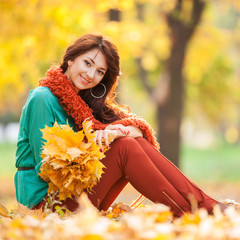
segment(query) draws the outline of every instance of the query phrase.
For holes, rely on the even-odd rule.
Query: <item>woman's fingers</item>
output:
[[[123,126],[121,127],[119,127],[118,130],[119,130],[125,135],[129,135],[130,133],[130,131],[126,128],[128,127]]]
[[[109,133],[106,129],[104,132],[103,130],[103,135],[106,147],[107,147],[107,150],[109,148],[109,144],[108,137]]]
[[[103,151],[102,146],[102,140],[103,134],[103,130],[99,130],[95,132],[96,139],[96,143],[100,146],[100,151],[102,152]]]
[[[107,130],[119,130],[123,133],[121,134],[128,135],[130,134],[130,131],[127,129],[128,128],[121,124],[117,124],[115,125],[110,125],[105,128]]]
[[[96,143],[100,146],[100,151],[103,151],[102,143],[104,139],[105,144],[108,150],[109,146],[109,134],[111,134],[115,136],[116,136],[116,130],[98,130],[96,131],[95,132],[95,139]]]

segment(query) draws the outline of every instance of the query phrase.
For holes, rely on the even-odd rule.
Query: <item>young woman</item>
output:
[[[158,151],[159,146],[155,139],[153,131],[146,121],[120,107],[114,100],[114,93],[120,72],[118,51],[114,44],[100,35],[88,34],[82,36],[72,45],[67,48],[60,67],[54,66],[49,69],[45,78],[41,79],[37,88],[31,91],[22,112],[16,156],[16,166],[18,170],[15,176],[16,195],[18,202],[31,208],[41,208],[45,203],[44,198],[47,194],[48,184],[41,179],[38,174],[41,164],[41,158],[42,134],[40,130],[46,126],[53,126],[55,120],[60,124],[64,124],[68,121],[75,131],[81,130],[82,122],[87,118],[93,121],[93,128],[96,132],[96,143],[101,146],[103,137],[108,148],[108,136],[111,132],[115,135],[115,139],[111,144],[111,148],[106,152],[106,156],[102,161],[105,166],[104,173],[98,183],[88,195],[92,203],[100,210],[107,210],[117,196],[129,181],[139,192],[155,203],[162,203],[169,206],[176,216],[180,216],[186,212],[192,211],[189,196],[193,195],[198,203],[198,208],[205,208],[210,212],[218,202],[212,198],[208,196],[189,180],[168,160]],[[75,198],[66,200],[63,204],[71,210],[75,210],[78,204]]]

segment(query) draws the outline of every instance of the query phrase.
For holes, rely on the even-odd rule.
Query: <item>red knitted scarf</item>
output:
[[[105,129],[109,124],[104,124],[93,117],[92,111],[86,103],[82,99],[77,93],[78,89],[68,80],[66,75],[62,73],[62,69],[56,66],[52,66],[47,72],[46,77],[42,78],[39,82],[39,86],[48,87],[55,96],[59,99],[59,103],[68,114],[74,119],[76,128],[78,130],[82,129],[82,122],[86,119],[91,120],[93,123],[92,127],[96,130]],[[121,124],[125,126],[132,126],[139,127],[142,131],[146,139],[155,147],[159,150],[159,145],[156,140],[153,129],[151,127],[145,120],[138,116],[132,113],[128,113],[126,117],[120,120],[115,121],[111,124]]]

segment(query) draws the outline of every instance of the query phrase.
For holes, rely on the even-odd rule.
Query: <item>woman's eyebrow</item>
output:
[[[94,64],[95,64],[94,60],[92,58],[88,57],[87,58]],[[99,68],[106,71],[106,69],[102,67]]]

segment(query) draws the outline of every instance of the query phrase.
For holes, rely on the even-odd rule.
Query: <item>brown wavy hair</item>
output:
[[[122,106],[121,106],[115,101],[116,95],[115,91],[118,83],[118,78],[120,74],[120,67],[118,50],[116,46],[110,41],[105,37],[101,35],[91,34],[85,34],[76,40],[72,45],[67,48],[60,67],[63,73],[67,72],[68,65],[68,61],[73,60],[82,54],[94,49],[98,49],[105,56],[108,68],[101,82],[106,86],[106,94],[101,98],[96,98],[92,97],[90,93],[90,89],[87,89],[79,91],[80,96],[88,105],[93,111],[94,117],[103,123],[110,123],[116,120],[118,120],[124,117],[124,112],[127,110]],[[103,87],[101,85],[97,85],[94,89],[94,95],[98,96],[102,95],[103,91]]]

